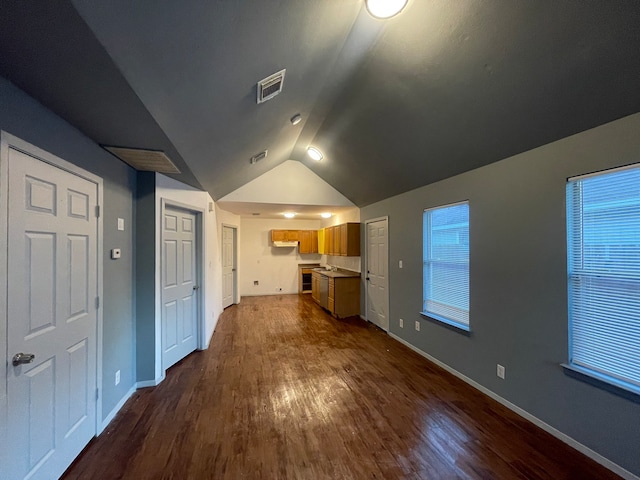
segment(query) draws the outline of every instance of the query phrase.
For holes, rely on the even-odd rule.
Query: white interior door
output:
[[[165,206],[162,221],[162,259],[161,263],[162,291],[162,362],[165,370],[192,352],[197,348],[198,288],[196,239],[197,235],[196,215],[190,211]]]
[[[58,478],[94,435],[96,427],[97,243],[97,184],[36,159],[22,152],[8,147],[8,287],[7,291],[8,355],[7,389],[9,441],[2,441],[2,449],[11,449],[9,474],[3,466],[2,478]],[[13,356],[20,353],[35,355],[33,362],[14,365]]]
[[[370,321],[386,331],[389,329],[389,320],[388,316],[389,308],[388,285],[388,223],[387,219],[367,223],[367,306],[366,318]]]
[[[222,257],[223,293],[223,309],[233,304],[235,295],[236,275],[236,256],[235,252],[236,234],[236,229],[233,227],[223,226]]]

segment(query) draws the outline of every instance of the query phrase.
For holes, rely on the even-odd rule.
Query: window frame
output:
[[[420,313],[423,317],[432,320],[466,334],[471,333],[470,318],[470,211],[470,204],[469,199],[465,200],[438,206],[427,208],[423,210],[423,220],[422,224],[423,234],[422,244],[423,252],[422,279],[422,309]],[[431,247],[433,243],[431,239],[432,231],[430,224],[433,212],[459,206],[466,205],[466,230],[468,242],[466,261],[466,299],[468,306],[466,313],[467,323],[463,322],[426,309],[428,297],[427,292],[427,263],[434,261],[426,254],[431,252]],[[448,307],[457,308],[456,306],[443,304]]]
[[[579,308],[577,297],[573,292],[577,277],[587,279],[591,276],[597,276],[599,282],[604,283],[612,281],[619,277],[621,271],[611,268],[608,273],[593,267],[576,269],[575,264],[584,265],[585,250],[592,246],[584,242],[584,214],[585,208],[582,182],[590,178],[616,174],[633,169],[640,170],[640,163],[569,178],[566,184],[566,212],[567,284],[568,320],[567,324],[568,342],[568,362],[561,364],[567,374],[614,392],[632,396],[636,400],[640,400],[640,383],[636,383],[631,379],[621,378],[620,374],[613,369],[608,370],[583,364],[588,362],[575,361],[574,348],[579,332],[575,332],[574,325],[577,317],[574,312]],[[624,303],[611,301],[605,306],[618,306]],[[602,244],[606,249],[611,248],[611,242]],[[632,282],[640,283],[640,278],[632,278]],[[616,331],[616,335],[624,335],[624,332]],[[617,207],[613,206],[607,208],[607,212]],[[602,355],[612,350],[598,352]],[[629,229],[634,228],[634,223],[630,223]],[[576,252],[575,245],[580,245]],[[591,209],[598,205],[593,203]]]

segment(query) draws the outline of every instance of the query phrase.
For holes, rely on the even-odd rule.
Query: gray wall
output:
[[[103,308],[103,383],[102,389],[104,419],[135,383],[134,334],[134,322],[133,307],[134,295],[133,240],[134,236],[133,207],[135,188],[135,171],[109,154],[80,132],[0,76],[0,128],[30,143],[103,178],[104,192],[103,200],[104,256],[103,297],[101,301]],[[122,259],[110,260],[111,248],[122,248]],[[124,232],[117,230],[117,218],[124,218],[126,228]],[[117,387],[113,384],[116,370],[121,370],[121,382]]]
[[[138,381],[153,381],[155,377],[155,296],[156,246],[155,231],[156,225],[155,172],[137,172],[136,231],[136,335],[137,341],[136,360],[136,377]]]
[[[368,206],[361,210],[361,221],[389,215],[390,331],[555,428],[635,474],[640,476],[640,399],[625,398],[564,374],[560,364],[568,360],[565,199],[565,186],[567,177],[640,161],[640,113],[481,168]],[[419,314],[422,303],[422,214],[424,209],[466,199],[470,201],[470,337],[426,319]],[[500,380],[496,375],[496,363],[506,365],[506,380]],[[421,332],[415,332],[415,320],[421,322]],[[404,260],[404,269],[398,269],[398,260]],[[399,328],[399,318],[404,318],[404,328]]]

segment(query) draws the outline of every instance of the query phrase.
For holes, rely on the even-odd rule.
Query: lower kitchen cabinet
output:
[[[315,270],[312,273],[312,298],[321,306],[326,309],[334,316],[338,318],[343,318],[360,314],[360,279],[359,274],[349,274],[330,272],[323,272]]]

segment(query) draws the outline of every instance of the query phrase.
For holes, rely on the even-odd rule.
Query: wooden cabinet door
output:
[[[323,228],[316,232],[318,243],[318,253],[322,254],[326,254],[325,243],[325,229]]]
[[[338,256],[342,255],[341,249],[342,245],[342,230],[341,225],[338,225],[332,228],[334,228],[334,256]]]
[[[341,251],[341,255],[350,256],[360,256],[360,223],[348,223],[343,225],[343,239]]]
[[[307,230],[302,230],[298,232],[299,246],[299,254],[305,254],[312,253],[311,236],[311,231]]]
[[[311,232],[310,230],[311,246],[309,254],[310,253],[318,253],[318,231],[316,230],[312,230]]]
[[[297,230],[287,230],[286,233],[286,241],[298,241],[299,239],[299,231]]]
[[[320,274],[316,272],[312,272],[312,299],[318,303],[320,302]]]
[[[283,230],[271,230],[271,240],[272,242],[279,241],[286,241],[287,239],[287,231]]]
[[[334,255],[334,243],[333,239],[334,227],[327,227],[325,230],[325,253],[328,255]]]

